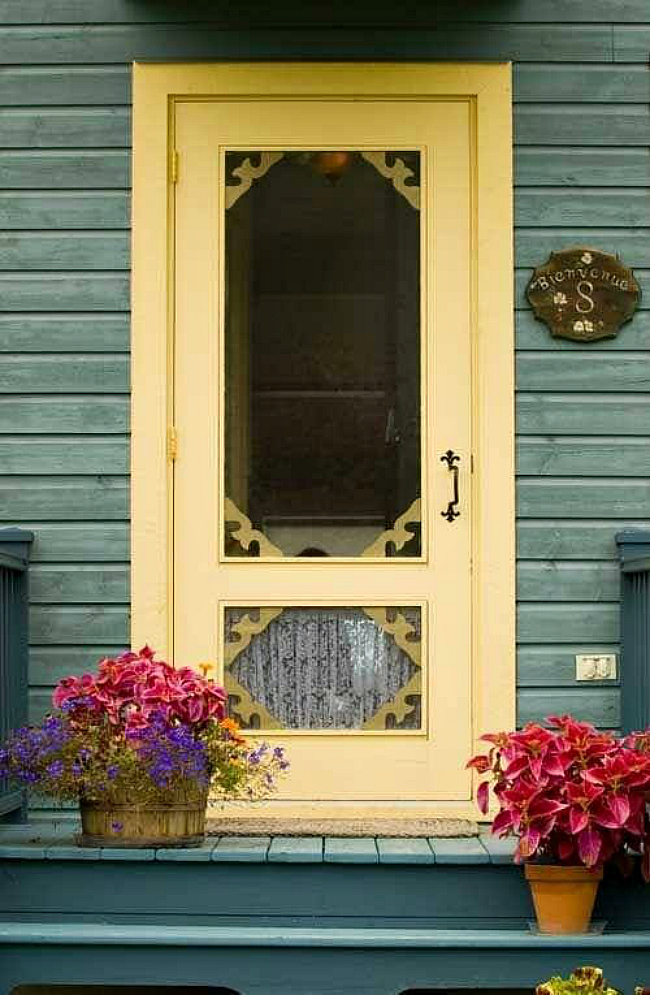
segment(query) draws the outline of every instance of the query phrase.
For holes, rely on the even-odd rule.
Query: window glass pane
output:
[[[287,607],[259,608],[239,607],[225,609],[225,682],[233,715],[247,727],[273,729],[419,729],[421,725],[421,610],[416,607]]]
[[[225,553],[230,556],[417,556],[421,555],[420,380],[420,153],[412,151],[372,152],[232,152],[226,155],[225,215],[226,293],[225,338]]]

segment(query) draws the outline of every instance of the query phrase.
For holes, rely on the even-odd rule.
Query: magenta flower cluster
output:
[[[175,668],[166,662],[154,660],[154,651],[146,646],[138,652],[127,651],[115,658],[101,660],[96,674],[67,677],[60,681],[54,692],[53,704],[74,717],[75,712],[105,715],[113,726],[123,725],[128,733],[147,728],[153,717],[161,717],[170,724],[177,722],[196,727],[203,726],[213,720],[220,720],[225,716],[226,694],[223,688],[206,679],[189,667]]]

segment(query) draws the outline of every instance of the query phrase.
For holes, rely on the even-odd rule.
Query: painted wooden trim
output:
[[[131,452],[132,644],[141,645],[148,641],[164,656],[171,644],[169,627],[171,590],[171,495],[173,482],[166,458],[167,431],[173,409],[169,356],[172,332],[169,314],[168,287],[172,285],[169,272],[170,202],[172,195],[168,188],[168,90],[159,67],[143,67],[135,65],[133,77],[134,97],[133,127],[132,342],[132,448]]]
[[[650,609],[650,528],[629,528],[619,532],[616,537],[620,561],[621,635],[620,673],[621,689],[621,724],[625,734],[647,728],[650,724],[650,634],[648,626],[648,616]]]
[[[476,99],[477,170],[476,185],[476,322],[476,366],[475,413],[476,425],[475,492],[477,528],[474,569],[476,615],[475,642],[474,720],[477,736],[488,730],[513,729],[516,719],[515,594],[515,509],[513,268],[512,144],[511,83],[510,66],[485,67],[484,81]]]
[[[174,401],[171,359],[173,352],[173,263],[171,222],[174,192],[167,175],[173,144],[171,105],[176,97],[204,100],[216,96],[291,95],[297,98],[344,95],[410,97],[419,93],[444,99],[471,98],[473,105],[472,137],[476,154],[475,196],[474,349],[477,367],[474,413],[474,496],[477,510],[473,578],[476,611],[473,635],[475,654],[473,684],[475,737],[486,730],[515,725],[514,423],[512,245],[512,125],[510,64],[370,63],[310,63],[308,74],[302,63],[135,64],[134,71],[133,341],[132,462],[132,640],[135,645],[148,641],[165,655],[171,645],[173,464],[167,463],[167,432],[173,423]]]

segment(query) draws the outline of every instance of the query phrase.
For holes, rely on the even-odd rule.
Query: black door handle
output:
[[[440,458],[442,462],[446,462],[449,470],[453,475],[453,498],[448,504],[446,510],[441,512],[442,517],[446,518],[447,522],[453,522],[455,518],[460,517],[460,512],[456,510],[459,503],[459,467],[455,464],[460,462],[460,457],[451,450],[447,450],[447,452]]]

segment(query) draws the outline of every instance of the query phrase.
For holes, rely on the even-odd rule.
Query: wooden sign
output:
[[[638,305],[641,294],[639,286],[631,270],[623,266],[616,257],[591,249],[579,247],[551,253],[548,262],[535,270],[527,288],[527,297],[538,319],[545,322],[554,336],[585,342],[616,336],[622,324],[631,319]]]

